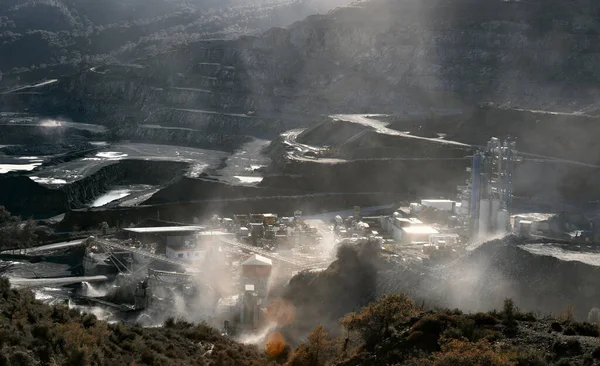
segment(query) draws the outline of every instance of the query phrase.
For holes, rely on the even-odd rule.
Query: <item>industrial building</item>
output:
[[[421,201],[421,205],[425,207],[432,207],[441,210],[450,212],[454,212],[456,207],[456,201],[445,199],[422,199]]]
[[[219,231],[207,231],[205,227],[199,226],[165,226],[163,227],[149,227],[129,228],[123,229],[131,238],[143,244],[155,244],[159,247],[164,247],[164,253],[167,258],[191,261],[203,259],[208,251],[217,243],[216,237],[221,236],[233,236],[233,234]]]
[[[512,178],[514,163],[521,160],[516,150],[516,143],[508,138],[502,144],[498,138],[491,138],[486,147],[474,153],[471,167],[467,169],[472,174],[466,186],[458,186],[460,203],[461,213],[470,228],[472,238],[483,239],[489,236],[504,233],[510,229],[510,214],[512,198]]]
[[[195,260],[204,259],[211,250],[216,250],[216,246],[218,246],[219,242],[216,237],[224,236],[233,237],[233,234],[219,231],[203,231],[195,234],[194,236],[187,239],[176,242],[167,243],[165,252],[167,257],[170,258],[184,260]]]
[[[381,216],[381,226],[383,230],[391,234],[392,238],[399,244],[405,244],[428,243],[430,235],[438,234],[438,230],[429,225],[424,224],[422,221],[414,217],[404,217],[398,212],[394,212],[393,216]]]
[[[268,285],[272,270],[273,263],[270,259],[257,254],[253,254],[241,264],[242,269],[241,280],[240,282],[241,286],[239,298],[240,314],[240,325],[245,328],[255,329],[262,321],[262,316],[263,310],[268,294]]]
[[[401,234],[400,242],[404,244],[413,244],[428,243],[430,239],[431,235],[435,235],[439,233],[436,229],[429,225],[412,225],[401,228]]]
[[[128,235],[129,238],[145,243],[151,242],[158,243],[162,243],[166,245],[176,245],[194,240],[195,234],[206,229],[205,227],[201,226],[156,226],[152,227],[140,227],[126,228],[122,230]]]

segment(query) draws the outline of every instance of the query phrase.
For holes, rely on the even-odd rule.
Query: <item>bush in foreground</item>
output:
[[[541,326],[533,324],[531,319],[524,320],[512,302],[507,301],[502,312],[466,314],[460,312],[443,310],[429,311],[416,307],[406,294],[388,295],[339,321],[345,327],[344,338],[331,338],[322,326],[318,326],[309,334],[304,343],[292,349],[278,332],[269,337],[264,351],[259,351],[256,347],[243,345],[221,335],[215,330],[203,324],[195,325],[181,320],[169,319],[161,328],[145,328],[118,323],[109,324],[89,314],[82,315],[63,306],[51,307],[35,300],[31,292],[12,289],[6,279],[0,277],[0,365],[32,365],[36,364],[91,365],[275,365],[299,366],[354,365],[430,365],[440,366],[485,365],[494,366],[517,365],[545,365],[547,359],[559,364],[587,364],[595,358],[600,359],[596,338],[580,336],[576,339],[561,333],[543,330],[532,334],[532,328],[550,329],[551,319]],[[598,327],[584,323],[567,322],[566,326],[583,334],[595,335]],[[530,329],[526,333],[520,329],[523,325]]]

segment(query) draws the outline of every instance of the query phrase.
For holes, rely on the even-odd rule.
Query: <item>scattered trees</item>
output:
[[[291,366],[321,366],[326,365],[329,360],[333,357],[334,353],[333,345],[334,343],[328,336],[322,325],[318,325],[307,337],[307,342],[297,347],[291,355],[290,359],[286,365]]]
[[[23,222],[20,217],[13,217],[10,213],[4,206],[0,206],[0,250],[13,249],[25,250],[35,245],[37,238],[37,224],[31,218]]]
[[[83,0],[57,1],[44,1],[44,6],[39,6],[38,1],[20,1],[14,5],[6,5],[13,0],[2,0],[0,4],[0,54],[12,56],[0,58],[0,70],[5,72],[3,83],[14,83],[19,78],[29,81],[71,73],[93,64],[128,62],[147,55],[154,55],[169,49],[205,39],[227,39],[250,34],[258,34],[274,25],[290,23],[314,12],[313,3],[307,0],[304,4],[285,2],[265,7],[263,1],[241,6],[229,6],[230,1],[154,1],[150,4],[143,0],[104,0],[100,6],[94,1]]]
[[[507,299],[502,312],[467,314],[444,310],[428,311],[416,308],[406,294],[388,295],[371,304],[360,312],[349,315],[341,320],[347,329],[360,335],[365,345],[348,354],[337,347],[341,340],[330,338],[324,327],[319,325],[309,334],[305,342],[291,352],[281,333],[274,333],[267,339],[264,351],[237,343],[204,324],[196,325],[180,320],[169,319],[162,328],[145,328],[118,323],[110,324],[99,320],[93,315],[82,315],[63,306],[51,307],[38,302],[30,291],[11,289],[8,280],[0,277],[0,364],[47,364],[92,365],[103,364],[154,364],[159,365],[182,364],[249,365],[323,366],[336,364],[353,365],[384,364],[438,366],[459,366],[482,365],[495,366],[544,364],[544,352],[559,358],[581,357],[587,352],[589,357],[600,358],[600,352],[574,340],[558,341],[539,352],[531,349],[540,346],[529,336],[517,341],[499,341],[500,333],[491,337],[481,337],[469,328],[498,329],[497,319],[501,319],[504,326],[517,326],[520,316],[513,302]],[[430,338],[439,346],[434,349],[412,339],[418,335],[421,339]],[[377,346],[367,349],[367,342],[374,342],[376,337]],[[522,341],[530,343],[521,346]]]
[[[157,328],[145,328],[125,325],[121,323],[111,324],[99,320],[93,315],[81,315],[78,311],[62,306],[49,306],[37,301],[31,291],[10,289],[9,281],[5,278],[0,277],[0,365],[50,365],[132,365],[136,364],[169,365],[268,365],[268,360],[255,347],[242,345],[222,336],[215,330],[204,324],[195,325],[184,322],[175,322],[171,327]]]

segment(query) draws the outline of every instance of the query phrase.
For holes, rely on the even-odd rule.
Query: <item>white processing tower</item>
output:
[[[521,160],[515,148],[516,144],[514,140],[507,139],[502,144],[498,138],[491,138],[486,147],[479,150],[474,153],[471,167],[467,169],[472,174],[466,186],[459,186],[459,197],[462,202],[463,216],[467,217],[470,224],[471,236],[477,239],[483,239],[491,235],[506,233],[510,228],[510,215],[512,196],[512,178],[514,163]]]

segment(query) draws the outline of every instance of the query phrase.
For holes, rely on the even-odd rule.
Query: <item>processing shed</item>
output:
[[[225,236],[231,236],[233,234],[219,231],[206,231],[204,227],[200,226],[164,226],[162,227],[151,227],[129,228],[123,229],[130,237],[143,243],[155,243],[165,248],[164,254],[169,258],[187,260],[194,260],[204,258],[207,251],[211,249],[219,238]]]

